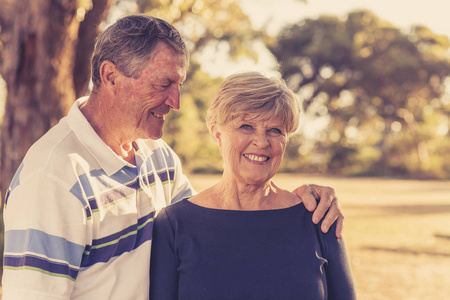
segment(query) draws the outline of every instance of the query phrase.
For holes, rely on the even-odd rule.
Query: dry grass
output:
[[[423,181],[365,178],[330,178],[279,174],[275,180],[279,186],[292,190],[301,184],[312,183],[335,187],[346,217],[344,236],[351,262],[359,299],[364,300],[386,299],[431,300],[450,299],[450,181]],[[217,176],[194,175],[189,178],[199,191],[219,180]]]
[[[450,181],[421,181],[365,178],[344,178],[314,177],[303,175],[293,175],[279,174],[275,180],[279,186],[291,190],[300,185],[310,183],[331,186],[336,190],[346,217],[344,236],[352,267],[359,300],[442,300],[450,298]],[[198,191],[215,184],[219,177],[214,175],[191,175],[189,178]]]

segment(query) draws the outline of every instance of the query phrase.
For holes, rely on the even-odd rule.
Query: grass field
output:
[[[335,189],[345,215],[345,224],[344,237],[349,255],[359,300],[403,300],[439,300],[450,299],[450,181],[427,181],[363,178],[339,178],[313,177],[305,175],[293,175],[279,174],[274,181],[281,187],[291,190],[300,185],[310,183],[331,186]],[[219,177],[208,175],[193,175],[189,177],[194,185],[199,191],[215,183]]]

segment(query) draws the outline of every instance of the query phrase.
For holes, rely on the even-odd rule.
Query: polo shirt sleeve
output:
[[[88,209],[65,182],[44,170],[29,172],[19,172],[14,179],[7,196],[4,209],[5,235],[3,286],[3,300],[40,299],[69,299],[71,295],[80,267],[85,248],[89,243],[88,229],[90,222]]]

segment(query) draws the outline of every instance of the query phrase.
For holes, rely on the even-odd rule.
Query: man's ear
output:
[[[115,81],[119,72],[114,64],[110,61],[104,60],[106,61],[103,61],[100,67],[100,76],[102,81],[102,85],[104,85],[107,89],[111,89],[115,92]]]
[[[220,126],[216,123],[215,123],[211,125],[210,132],[213,139],[216,144],[218,145],[219,149],[221,149],[221,130]]]

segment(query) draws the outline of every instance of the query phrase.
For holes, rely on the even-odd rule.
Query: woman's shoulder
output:
[[[180,211],[184,211],[188,205],[189,203],[188,204],[190,198],[188,197],[181,199],[181,200],[168,205],[161,210],[161,212],[169,213],[171,214],[176,213]]]
[[[207,208],[217,208],[216,205],[217,196],[214,192],[212,187],[209,188],[203,191],[198,194],[193,196],[188,199],[185,200],[189,202],[191,202],[189,203],[194,205],[192,206]]]
[[[291,192],[287,190],[282,189],[278,189],[276,198],[274,202],[278,207],[276,208],[287,208],[297,206],[301,207],[304,205],[298,205],[302,202],[301,200],[298,196]]]

